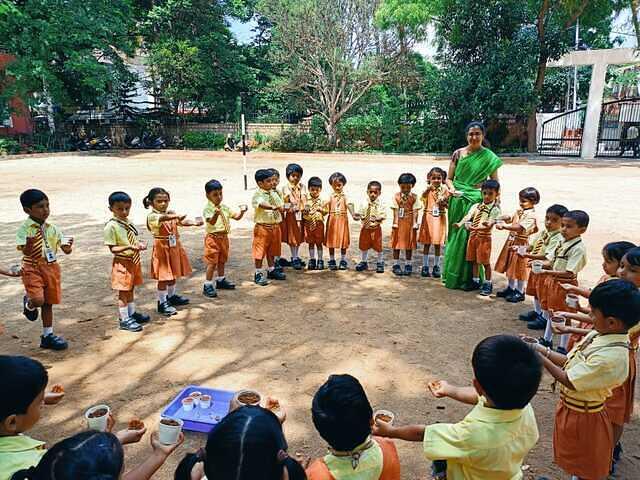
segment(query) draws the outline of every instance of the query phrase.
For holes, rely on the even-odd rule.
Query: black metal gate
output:
[[[572,156],[579,157],[581,153],[582,139],[586,111],[586,107],[583,107],[560,114],[546,121],[542,125],[542,129],[538,152],[541,155],[556,156]]]
[[[636,97],[603,103],[599,123],[596,157],[625,157],[640,158],[640,97]]]

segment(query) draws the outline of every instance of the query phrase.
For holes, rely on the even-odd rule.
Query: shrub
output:
[[[308,133],[298,131],[297,129],[285,129],[280,135],[271,142],[271,147],[274,151],[289,152],[311,152],[315,150],[316,144],[312,135]]]
[[[19,153],[21,148],[20,149],[20,144],[16,141],[12,139],[6,138],[0,138],[0,155],[15,154]]]
[[[212,132],[202,131],[203,132],[196,131],[185,133],[182,140],[185,148],[192,149],[199,149],[214,150],[223,148],[226,140],[224,135]]]

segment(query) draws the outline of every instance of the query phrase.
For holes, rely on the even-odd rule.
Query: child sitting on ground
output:
[[[312,480],[340,480],[356,478],[360,480],[400,480],[400,465],[397,451],[393,442],[382,438],[372,437],[373,411],[362,385],[351,375],[331,375],[315,394],[312,405],[312,420],[319,434],[329,445],[329,453],[322,458],[314,461],[307,470],[307,479]]]
[[[445,183],[446,179],[446,172],[438,167],[434,167],[427,174],[428,186],[421,198],[424,209],[418,237],[418,242],[423,244],[423,265],[421,273],[421,277],[429,277],[440,278],[441,253],[446,241],[447,225],[447,219],[446,210],[450,193]],[[429,254],[432,245],[435,253]],[[433,262],[433,271],[428,270]]]
[[[359,248],[361,252],[361,261],[356,267],[356,271],[364,271],[368,269],[368,253],[369,249],[373,249],[377,253],[376,266],[376,273],[384,273],[384,257],[382,243],[382,229],[381,224],[386,218],[386,208],[379,199],[381,192],[382,183],[375,181],[370,181],[367,187],[367,201],[362,203],[355,218],[362,221],[362,225],[359,237]]]
[[[324,270],[323,252],[324,232],[324,217],[327,213],[323,200],[319,197],[322,190],[322,180],[318,177],[313,176],[308,180],[308,194],[304,205],[303,216],[304,236],[309,249],[309,257],[308,270]]]
[[[433,382],[429,387],[436,397],[446,396],[476,407],[460,422],[455,424],[441,423],[431,425],[393,426],[377,420],[374,430],[375,435],[423,443],[425,457],[433,461],[446,461],[446,478],[453,480],[473,479],[510,480],[522,478],[521,468],[524,458],[535,445],[539,436],[533,409],[529,403],[537,391],[542,375],[541,361],[530,347],[516,337],[507,335],[498,335],[484,339],[475,347],[472,358],[474,376],[473,387],[453,387],[444,382]]]

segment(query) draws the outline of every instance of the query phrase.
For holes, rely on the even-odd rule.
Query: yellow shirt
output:
[[[284,203],[281,196],[278,192],[272,190],[267,191],[258,188],[252,199],[252,205],[254,209],[254,223],[267,224],[271,225],[280,223],[282,221],[282,217],[279,211],[275,210],[266,210],[260,207],[259,205],[264,203],[272,205],[275,207],[282,207]]]
[[[56,226],[46,222],[41,225],[29,217],[20,226],[16,234],[16,241],[17,249],[23,251],[26,256],[36,256],[38,252],[27,252],[24,247],[26,247],[28,242],[33,242],[35,237],[40,229],[44,227],[44,237],[47,241],[42,243],[40,256],[45,259],[47,246],[55,255],[62,242],[63,235],[60,229]]]
[[[628,344],[628,334],[609,334],[603,335],[594,330],[588,333],[568,354],[568,359],[563,368],[575,390],[571,390],[564,386],[560,386],[561,392],[573,399],[601,403],[611,396],[613,389],[626,381],[629,371],[629,350],[620,344]]]
[[[381,221],[387,218],[387,210],[385,205],[384,205],[379,198],[372,202],[368,199],[360,204],[357,213],[359,213],[362,217],[363,226],[365,227],[374,228],[380,225]],[[375,222],[370,222],[366,225],[364,224],[365,220],[364,219],[368,213],[370,217],[375,217],[380,220]]]
[[[421,198],[415,194],[411,193],[410,195],[415,195],[415,200],[413,204],[413,208],[412,208],[414,212],[417,211],[421,210],[423,208],[423,204]],[[401,208],[401,206],[398,202],[397,195],[394,195],[392,204],[391,205],[391,209],[393,210]]]
[[[557,247],[553,256],[553,270],[562,272],[566,271],[571,272],[577,275],[586,265],[587,261],[587,254],[585,245],[580,236],[567,241],[563,238],[561,243]]]
[[[296,197],[300,200],[299,204],[301,207],[307,194],[305,184],[300,183],[296,186],[291,185],[293,184],[288,184],[283,187],[281,193],[284,202],[294,203],[294,197]]]
[[[138,235],[137,230],[134,225],[127,221],[120,220],[113,217],[106,224],[103,231],[104,244],[108,246],[135,246],[136,244],[129,241],[127,228],[124,226],[127,225],[135,232],[136,243]],[[118,256],[133,257],[136,252],[131,249],[118,253]]]
[[[492,204],[487,204],[488,210],[483,211],[480,218],[480,223],[491,220],[495,220],[501,215],[501,211],[499,207],[496,202],[490,203]],[[476,204],[471,208],[467,214],[467,215],[459,222],[463,224],[469,221],[473,220],[481,205],[485,205],[481,202]]]
[[[521,467],[524,458],[537,442],[539,437],[534,411],[529,404],[524,409],[502,410],[486,407],[484,397],[479,397],[478,403],[461,422],[454,424],[435,424],[426,427],[423,445],[426,458],[432,460],[447,460],[447,480],[517,480],[523,478]]]
[[[203,211],[203,217],[205,221],[206,230],[207,234],[230,233],[230,219],[236,215],[230,208],[223,204],[217,206],[210,201],[209,200]],[[215,214],[219,208],[220,212],[214,225],[210,224],[209,221]]]
[[[323,221],[324,217],[328,212],[325,208],[326,202],[319,196],[315,199],[307,194],[305,201],[304,207],[308,210],[308,213],[303,213],[303,218],[304,220],[313,224]]]
[[[558,246],[563,240],[560,230],[550,231],[544,230],[530,237],[531,253],[535,255],[545,255],[549,260],[553,260],[553,254]]]
[[[45,443],[22,434],[17,435],[0,437],[0,480],[9,480],[16,471],[29,468],[38,464],[43,455],[46,454]]]
[[[536,232],[537,230],[537,220],[535,214],[535,210],[532,208],[524,210],[519,210],[513,215],[512,219],[512,223],[516,223],[520,225],[524,230],[520,232],[511,232],[510,235],[516,236],[527,237]]]

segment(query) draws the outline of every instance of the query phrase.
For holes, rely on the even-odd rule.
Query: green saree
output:
[[[466,261],[466,249],[469,233],[465,228],[456,229],[451,226],[458,222],[466,215],[473,205],[482,200],[481,193],[476,185],[483,182],[502,165],[502,161],[490,149],[483,148],[457,160],[453,184],[456,190],[464,194],[460,197],[450,197],[448,213],[448,234],[442,275],[445,286],[452,289],[459,289],[471,279],[472,271],[471,263]]]

